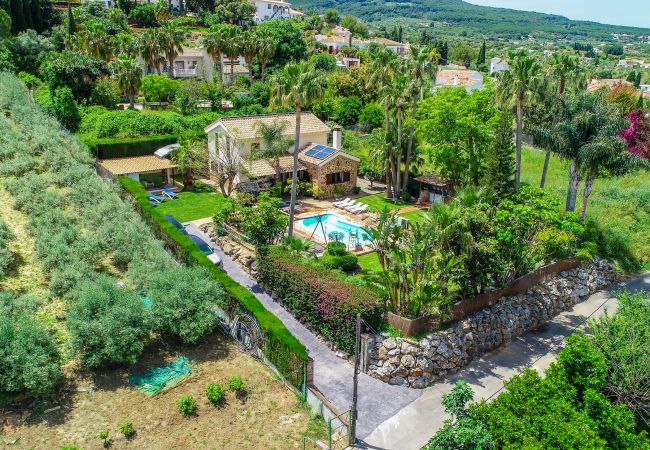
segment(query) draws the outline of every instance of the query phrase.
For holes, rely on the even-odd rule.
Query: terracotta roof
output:
[[[275,170],[273,166],[274,162],[272,159],[261,159],[257,160],[243,160],[242,163],[248,172],[251,178],[255,178],[267,176],[275,175]],[[280,169],[284,172],[290,172],[293,168],[293,158],[290,154],[279,158],[279,163]],[[298,170],[303,170],[306,168],[301,164],[299,162]]]
[[[428,175],[426,176],[422,176],[415,178],[415,181],[435,186],[450,186],[450,181],[443,177],[436,175]]]
[[[381,38],[373,38],[368,40],[369,42],[373,42],[379,44],[389,46],[401,46],[405,45],[405,44],[385,38],[379,37]]]
[[[178,167],[168,159],[164,158],[160,158],[153,155],[148,155],[144,156],[130,157],[101,160],[97,162],[114,175],[122,175],[130,173],[137,173],[175,168]]]
[[[243,116],[224,117],[205,128],[204,132],[208,133],[212,131],[220,124],[230,132],[235,138],[242,139],[252,139],[262,137],[255,124],[259,121],[270,125],[274,120],[286,121],[285,136],[289,137],[293,137],[295,133],[295,113],[284,113],[282,114],[274,114]],[[301,117],[301,134],[322,133],[329,133],[329,127],[311,112],[302,112]]]
[[[361,160],[355,156],[345,152],[341,150],[336,150],[327,157],[323,159],[318,158],[305,154],[310,150],[316,146],[322,144],[310,143],[301,150],[298,156],[299,160],[306,163],[318,166],[324,165],[325,164],[340,156],[359,162]]]
[[[590,93],[598,90],[602,88],[606,88],[610,89],[616,86],[627,86],[632,87],[633,85],[632,83],[622,79],[594,79],[589,82],[587,89]]]

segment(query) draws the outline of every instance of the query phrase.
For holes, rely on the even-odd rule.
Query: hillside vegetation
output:
[[[650,35],[650,30],[640,28],[606,25],[592,22],[571,20],[562,16],[474,5],[458,0],[415,0],[400,2],[384,0],[358,1],[338,0],[296,0],[295,4],[306,9],[316,9],[335,8],[343,13],[352,14],[375,25],[396,24],[396,19],[410,19],[400,24],[417,21],[423,25],[427,22],[436,22],[435,32],[478,34],[485,36],[495,36],[518,39],[522,36],[533,35],[553,35],[557,37],[565,37],[572,40],[590,39],[611,40],[611,33],[624,33],[634,35]],[[443,22],[451,26],[446,28]]]
[[[600,234],[598,241],[604,254],[614,258],[629,269],[637,268],[641,265],[646,268],[650,268],[650,236],[647,232],[650,228],[650,185],[647,172],[636,172],[622,177],[604,178],[595,180],[587,218],[593,225],[592,230]],[[568,179],[567,175],[568,163],[556,157],[552,157],[550,164],[546,186],[547,190],[562,198],[566,197]],[[535,185],[539,185],[544,159],[544,152],[525,147],[522,160],[522,181]],[[577,203],[580,203],[581,192]]]

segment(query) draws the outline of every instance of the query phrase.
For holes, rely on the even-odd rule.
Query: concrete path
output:
[[[353,368],[351,364],[339,357],[313,333],[300,323],[288,312],[268,295],[263,290],[241,267],[219,249],[214,249],[223,262],[223,269],[235,280],[253,292],[266,308],[282,321],[295,337],[305,345],[314,363],[314,385],[342,412],[347,411],[352,401],[352,390]],[[359,419],[357,425],[357,435],[363,438],[383,422],[392,417],[406,406],[422,395],[423,391],[389,385],[365,374],[359,374]],[[211,241],[194,223],[189,223],[185,225],[188,233],[197,235],[205,241]]]
[[[475,400],[489,399],[499,394],[502,389],[504,381],[530,367],[542,372],[554,361],[567,336],[583,326],[587,318],[597,317],[605,313],[611,314],[616,310],[617,302],[612,296],[611,291],[626,289],[630,291],[642,290],[650,291],[650,272],[607,291],[601,291],[590,296],[587,300],[574,306],[572,310],[562,313],[540,328],[515,339],[499,351],[489,354],[465,367],[460,372],[437,384],[424,390],[422,395],[395,415],[378,426],[364,441],[368,448],[406,450],[422,448],[441,426],[446,418],[442,404],[442,396],[450,391],[456,381],[462,379],[468,382],[475,392]],[[366,395],[362,390],[360,396]]]

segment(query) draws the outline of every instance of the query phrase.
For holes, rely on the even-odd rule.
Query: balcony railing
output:
[[[196,69],[183,69],[175,68],[174,71],[174,76],[177,78],[189,78],[194,77],[198,74]]]

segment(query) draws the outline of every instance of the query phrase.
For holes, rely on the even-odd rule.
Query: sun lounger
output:
[[[167,197],[171,199],[176,199],[180,196],[174,192],[167,188],[166,188],[162,190],[162,194]]]
[[[334,205],[338,207],[340,205],[349,203],[351,200],[350,198],[346,198],[343,200],[332,202]]]
[[[356,201],[351,199],[347,199],[349,200],[345,202],[341,202],[334,205],[338,208],[343,209],[356,203]]]
[[[359,207],[364,204],[355,201],[354,202],[350,204],[345,206],[343,209],[349,212]]]
[[[369,209],[369,205],[365,204],[351,211],[354,214],[360,214],[365,212]]]
[[[155,201],[150,199],[149,201],[152,206],[155,207],[156,207],[159,203]]]
[[[154,201],[158,203],[161,203],[165,201],[165,198],[161,196],[157,196],[153,194],[149,194],[149,199],[150,201]]]

